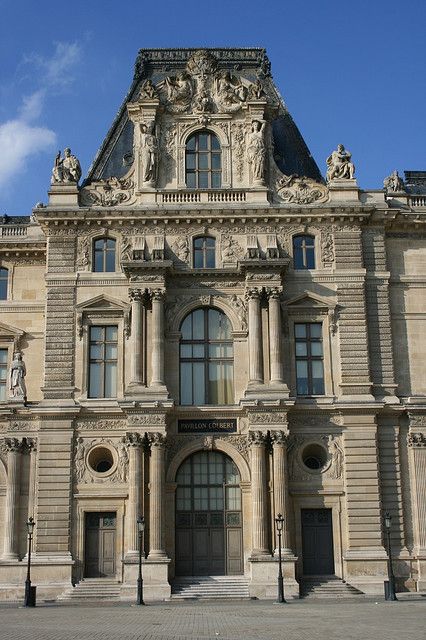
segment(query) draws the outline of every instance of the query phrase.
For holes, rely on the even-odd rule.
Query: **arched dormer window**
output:
[[[5,300],[7,299],[8,287],[8,269],[2,267],[1,269],[0,267],[0,300]]]
[[[221,188],[222,182],[222,169],[221,150],[219,140],[215,134],[207,131],[195,133],[189,137],[186,144],[185,159],[186,185],[188,188],[209,189],[216,189]]]
[[[315,240],[314,236],[308,235],[298,235],[293,237],[293,259],[294,269],[298,270],[309,269],[315,269]]]
[[[93,272],[114,272],[116,269],[116,241],[111,238],[105,237],[96,239],[95,238],[93,245]]]
[[[233,350],[232,327],[230,321],[223,312],[212,308],[202,308],[192,311],[183,321],[181,327],[180,360],[180,400],[182,405],[223,405],[234,404],[233,375]]]
[[[194,268],[215,268],[216,264],[215,257],[215,238],[207,236],[194,238],[193,245],[193,264]]]

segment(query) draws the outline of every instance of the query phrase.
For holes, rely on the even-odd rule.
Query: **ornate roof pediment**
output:
[[[335,309],[336,305],[334,302],[307,291],[304,292],[304,293],[293,298],[289,300],[283,302],[283,306],[287,308],[292,309],[290,308],[299,309],[304,308],[312,310],[313,309],[325,311],[329,311]]]
[[[121,312],[129,310],[129,304],[116,299],[104,294],[100,295],[83,302],[76,305],[76,310],[81,313],[82,312],[89,312],[110,311]]]

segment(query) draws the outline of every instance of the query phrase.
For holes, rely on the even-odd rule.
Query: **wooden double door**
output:
[[[116,572],[115,552],[116,548],[116,512],[91,512],[86,514],[85,519],[85,562],[84,577],[89,578],[114,577]]]
[[[301,515],[302,523],[302,537],[303,571],[304,575],[333,575],[335,571],[332,526],[332,509],[302,509]]]
[[[237,467],[229,457],[219,452],[198,452],[186,460],[180,468],[177,475],[176,506],[176,575],[186,576],[217,575],[235,575],[243,573],[242,514],[241,501],[240,477]]]

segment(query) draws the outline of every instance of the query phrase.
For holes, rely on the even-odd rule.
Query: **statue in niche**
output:
[[[72,155],[70,148],[65,148],[63,159],[61,156],[61,151],[59,151],[55,159],[55,163],[52,172],[52,184],[59,183],[78,183],[82,173],[80,163],[76,156]]]
[[[253,120],[251,132],[248,137],[247,154],[248,161],[252,168],[252,177],[254,182],[258,184],[263,184],[266,160],[266,146],[264,137],[265,129],[265,122]]]
[[[140,123],[141,155],[143,171],[143,182],[154,185],[157,177],[158,153],[158,144],[157,139],[153,132],[154,123],[150,127],[145,123]]]
[[[86,468],[85,463],[85,448],[83,440],[81,437],[77,437],[76,446],[74,462],[75,475],[77,483],[82,482],[85,472]]]
[[[16,352],[10,368],[9,377],[9,388],[11,397],[25,401],[27,392],[26,389],[25,379],[26,373],[26,367],[20,352]]]
[[[404,182],[399,175],[397,170],[394,170],[391,175],[385,178],[383,184],[386,192],[398,192],[405,191],[405,187]]]
[[[118,449],[118,455],[117,476],[117,480],[122,482],[126,481],[127,477],[127,472],[129,460],[128,449],[126,442],[126,438],[122,437],[119,444]]]
[[[354,179],[355,166],[351,161],[351,153],[345,148],[343,144],[338,144],[337,150],[333,151],[327,159],[327,182],[329,182],[335,178],[342,179]]]
[[[168,77],[164,80],[164,84],[167,94],[168,101],[178,106],[180,105],[185,107],[189,106],[192,96],[193,91],[190,77],[186,71],[183,71],[176,76],[172,76]]]
[[[331,458],[331,477],[337,479],[342,476],[343,466],[343,452],[339,442],[337,438],[330,435],[328,437],[328,446],[329,454]]]
[[[217,82],[217,94],[220,102],[226,106],[239,105],[246,100],[247,90],[239,80],[231,75],[229,71],[225,70],[218,75]]]

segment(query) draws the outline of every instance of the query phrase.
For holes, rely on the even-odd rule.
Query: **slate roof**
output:
[[[132,155],[133,141],[133,123],[128,119],[126,107],[127,103],[136,100],[141,84],[148,78],[155,84],[185,68],[188,58],[200,48],[188,48],[186,49],[141,49],[136,59],[133,81],[112,125],[105,138],[88,172],[84,185],[96,180],[112,177],[122,177],[128,171],[129,165],[125,160]],[[254,82],[259,78],[270,78],[269,83],[279,105],[278,115],[272,124],[274,147],[274,158],[280,170],[287,175],[294,173],[322,181],[322,176],[304,140],[271,78],[270,63],[264,48],[209,48],[208,50],[218,59],[218,69],[228,69],[239,73],[248,80]]]

